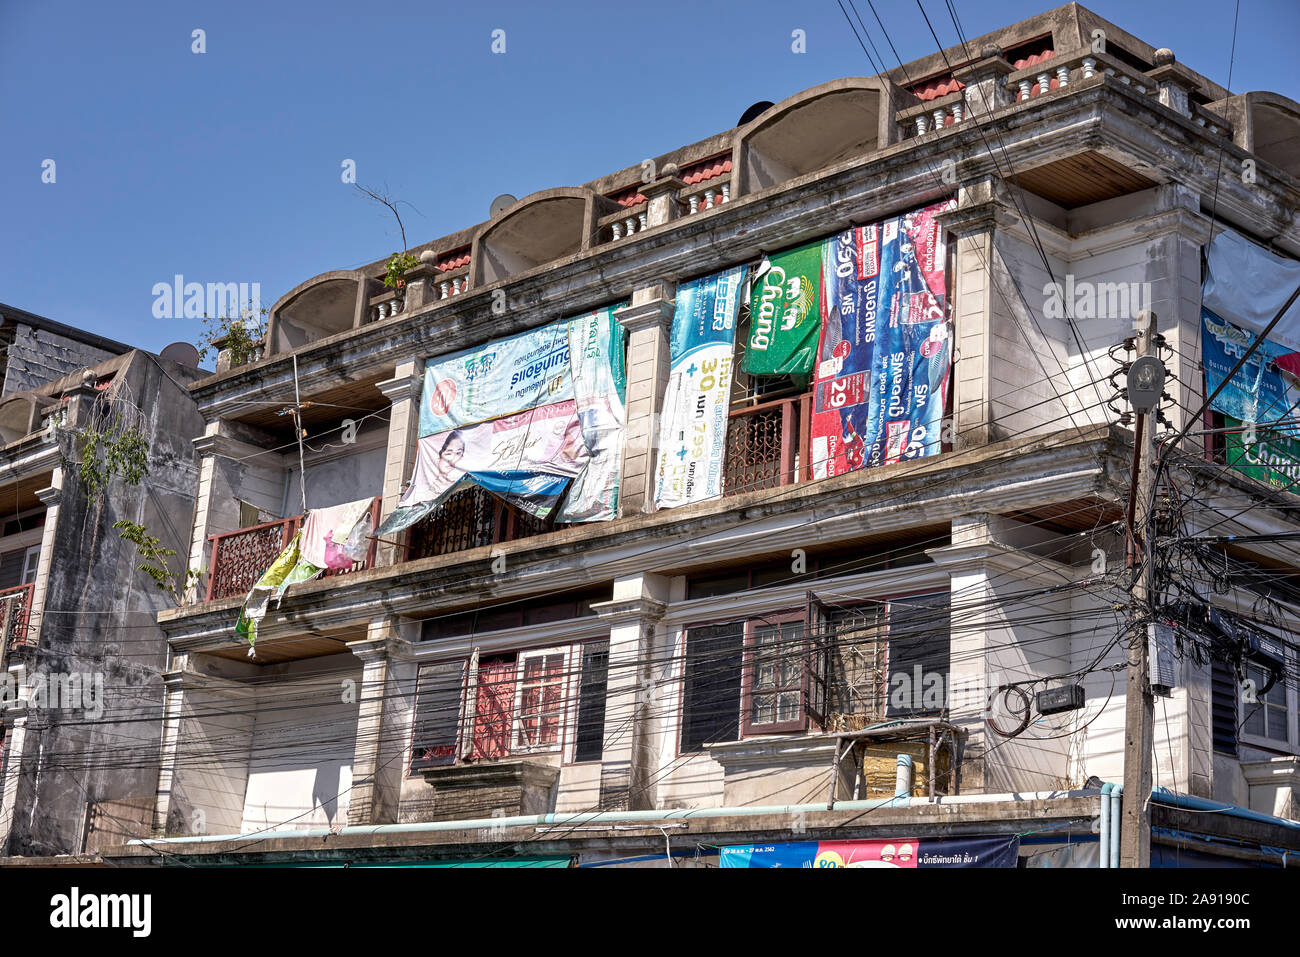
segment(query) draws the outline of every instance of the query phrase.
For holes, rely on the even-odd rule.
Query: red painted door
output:
[[[477,760],[501,758],[508,755],[513,724],[513,710],[515,687],[515,657],[489,659],[480,662],[476,703],[476,716],[473,743],[473,758]]]

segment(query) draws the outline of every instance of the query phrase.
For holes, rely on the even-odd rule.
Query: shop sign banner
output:
[[[746,868],[895,868],[904,869],[950,867],[1011,868],[1016,866],[1019,839],[1012,837],[990,837],[955,840],[935,840],[908,838],[861,841],[797,842],[721,847],[719,860],[721,867]]]
[[[951,336],[946,314],[945,246],[937,215],[953,205],[950,200],[891,219],[852,229],[826,240],[823,256],[822,310],[823,318],[815,383],[810,456],[814,479],[940,453],[951,359]]]
[[[1300,354],[1266,339],[1210,404],[1213,409],[1245,422],[1268,423],[1283,419],[1293,419],[1300,415]],[[1202,308],[1202,360],[1205,372],[1207,395],[1212,395],[1256,339],[1253,333],[1225,321],[1209,310]],[[1300,427],[1282,422],[1275,429],[1294,437],[1300,437]]]

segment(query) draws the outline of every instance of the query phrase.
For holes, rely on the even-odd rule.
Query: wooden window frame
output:
[[[806,614],[800,610],[778,613],[767,616],[746,618],[742,650],[741,708],[740,738],[806,731],[809,724],[808,704],[810,689],[809,649]],[[791,642],[796,646],[799,660],[799,679],[797,685],[778,685],[769,690],[756,693],[774,695],[773,712],[775,717],[780,694],[796,690],[800,693],[799,715],[796,719],[758,724],[753,721],[753,701],[757,676],[757,628],[775,627],[780,635],[782,625],[799,624],[801,628],[799,637]],[[783,638],[777,643],[785,644]]]
[[[550,753],[562,750],[564,746],[568,710],[572,703],[569,692],[571,655],[572,645],[567,645],[517,651],[515,662],[515,687],[510,744],[506,757],[522,754]],[[521,744],[524,714],[523,707],[525,684],[525,662],[530,659],[544,659],[557,654],[562,658],[560,673],[555,680],[560,690],[555,743],[545,745],[533,745]],[[541,689],[546,687],[545,675],[538,685]],[[537,712],[539,716],[551,713],[542,709]]]

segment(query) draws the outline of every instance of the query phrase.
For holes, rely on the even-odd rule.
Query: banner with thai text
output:
[[[474,482],[528,514],[541,518],[551,517],[568,490],[558,522],[607,521],[617,516],[620,463],[625,430],[624,333],[610,306],[442,359],[427,365],[420,411],[420,434],[413,477],[397,508],[388,516],[376,534],[383,536],[406,528],[428,515],[465,482]]]
[[[560,321],[430,362],[425,368],[424,389],[421,405],[419,435],[425,436],[467,426],[574,398],[570,361],[569,321]]]
[[[722,472],[733,376],[732,368],[736,317],[747,268],[740,266],[680,285],[677,293],[671,332],[670,373],[661,419],[654,499],[662,509],[719,497],[722,490]]]
[[[907,869],[943,867],[1011,868],[1016,866],[1019,841],[1014,837],[992,837],[954,840],[935,840],[911,838],[860,841],[798,842],[721,847],[719,857],[720,866],[726,868],[892,868]]]
[[[891,219],[852,229],[826,240],[823,256],[822,310],[823,319],[816,371],[810,455],[814,479],[940,453],[951,360],[951,338],[947,312],[945,264],[946,248],[937,215],[953,206],[950,200]]]

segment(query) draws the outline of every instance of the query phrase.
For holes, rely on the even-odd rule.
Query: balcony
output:
[[[730,410],[723,473],[723,495],[729,496],[762,489],[769,489],[806,480],[810,475],[807,447],[810,430],[812,394],[806,393]]]
[[[430,514],[411,528],[407,560],[416,560],[524,538],[554,530],[554,518],[538,519],[511,506],[477,485],[471,485],[454,494]]]
[[[205,601],[213,601],[237,595],[246,595],[265,571],[288,544],[301,527],[303,515],[299,515],[209,537],[211,548],[211,569]],[[374,567],[376,543],[373,539],[365,561],[354,563],[351,569],[325,570],[327,576],[346,574]],[[379,524],[381,499],[376,497],[371,504],[371,519],[375,528]]]
[[[34,588],[34,584],[29,583],[0,591],[0,622],[2,626],[0,633],[0,647],[4,653],[0,658],[7,657],[8,653],[15,649],[26,645],[29,637],[29,622]]]

